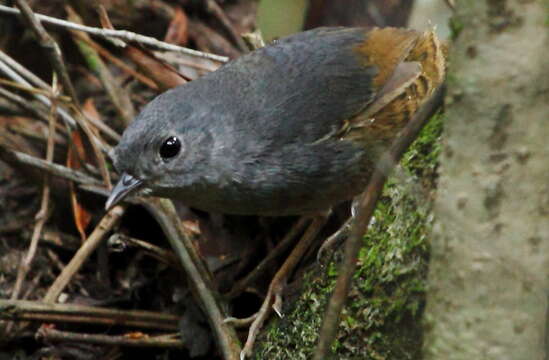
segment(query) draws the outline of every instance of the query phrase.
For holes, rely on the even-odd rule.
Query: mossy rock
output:
[[[359,255],[358,264],[349,298],[343,312],[336,341],[333,347],[333,359],[392,359],[420,359],[422,339],[421,317],[424,306],[429,244],[428,236],[432,218],[431,213],[433,194],[436,186],[438,157],[440,150],[440,136],[442,128],[442,116],[438,115],[432,118],[403,158],[400,167],[388,181],[374,215],[375,219],[364,237],[364,243]],[[282,319],[274,318],[262,332],[256,346],[255,359],[308,359],[312,357],[327,302],[333,289],[343,251],[338,250],[321,265],[312,266],[301,281],[302,285],[299,296],[289,304]]]

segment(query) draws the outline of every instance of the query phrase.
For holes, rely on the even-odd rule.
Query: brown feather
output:
[[[380,93],[364,112],[349,121],[344,137],[353,139],[365,143],[368,147],[375,149],[389,145],[399,132],[408,122],[421,105],[429,98],[437,87],[443,83],[445,72],[445,52],[433,31],[422,33],[411,30],[404,30],[388,28],[374,31],[368,35],[368,39],[358,50],[361,55],[365,55],[366,62],[378,66],[379,72],[373,83]],[[402,66],[402,63],[415,63],[418,73],[414,73],[411,66]],[[368,135],[364,136],[365,131]]]

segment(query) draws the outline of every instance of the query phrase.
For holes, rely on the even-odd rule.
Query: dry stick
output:
[[[177,334],[150,336],[144,334],[140,334],[136,337],[121,335],[117,336],[94,334],[86,334],[62,331],[47,327],[41,327],[36,334],[37,338],[44,340],[46,343],[55,342],[73,342],[104,345],[111,345],[133,347],[146,347],[169,348],[184,348],[183,342],[179,339]]]
[[[96,227],[58,277],[48,290],[43,300],[45,303],[54,303],[58,297],[77,271],[78,271],[84,262],[100,244],[106,235],[120,220],[125,210],[125,207],[119,205],[114,207],[104,216]]]
[[[121,70],[130,75],[145,85],[154,90],[158,90],[158,86],[151,79],[135,70],[123,61],[118,58],[112,54],[106,49],[90,38],[79,32],[74,32],[75,36],[81,40],[85,42],[91,47],[95,49],[100,55],[112,63],[120,68]]]
[[[264,274],[268,266],[285,251],[286,251],[305,226],[308,220],[306,217],[301,217],[292,227],[289,231],[273,250],[269,251],[267,255],[248,275],[237,282],[226,296],[227,298],[232,299],[239,295],[255,280],[260,276]]]
[[[13,80],[18,83],[28,87],[27,90],[41,102],[47,106],[51,106],[50,100],[45,96],[37,92],[31,85],[32,84],[37,87],[44,90],[49,94],[52,90],[50,86],[37,77],[31,72],[21,65],[16,61],[0,50],[0,71],[2,71]],[[106,135],[108,135],[112,140],[119,141],[120,137],[117,133],[102,122],[91,118],[93,119],[88,119],[99,129]],[[68,128],[74,128],[77,122],[65,109],[58,105],[58,113],[63,119],[67,125]]]
[[[118,114],[123,121],[124,126],[128,126],[132,120],[135,114],[135,110],[127,93],[121,88],[108,68],[94,49],[80,39],[82,38],[89,39],[89,35],[79,33],[73,30],[70,30],[74,40],[90,69],[97,74]],[[66,10],[68,14],[68,18],[77,23],[82,23],[82,19],[70,6],[66,6]]]
[[[337,231],[326,239],[323,243],[319,249],[317,253],[317,261],[320,261],[325,253],[329,250],[333,248],[345,239],[348,235],[351,229],[352,221],[352,217],[350,217],[341,225]]]
[[[50,94],[52,90],[49,85],[33,73],[28,70],[4,52],[0,50],[0,59],[31,83],[37,87],[48,91]]]
[[[190,238],[184,233],[179,225],[180,220],[171,201],[166,199],[154,199],[145,204],[146,207],[162,228],[172,247],[180,259],[187,275],[190,283],[207,318],[212,329],[223,357],[226,360],[239,360],[240,348],[239,341],[233,328],[224,322],[225,317],[221,310],[222,307],[217,303],[218,295],[214,293],[209,274],[199,257]]]
[[[39,271],[33,278],[29,283],[29,285],[26,290],[22,295],[21,297],[22,299],[26,299],[32,294],[35,292],[45,272],[46,271]]]
[[[18,83],[31,87],[31,84],[15,71],[5,62],[0,58],[0,71],[4,72],[7,76]],[[59,114],[67,124],[68,128],[76,126],[76,121],[67,112],[60,108],[58,110]],[[50,108],[51,102],[45,95],[40,94],[32,93],[38,100]],[[0,55],[6,55],[1,50],[0,51]]]
[[[277,272],[270,283],[266,298],[251,325],[248,332],[248,337],[244,347],[241,353],[241,359],[251,356],[256,337],[264,322],[270,313],[271,305],[278,315],[282,317],[281,312],[282,301],[281,296],[282,291],[291,272],[302,258],[306,251],[308,250],[327,220],[327,217],[320,215],[315,217],[299,241],[281,267]]]
[[[82,113],[76,92],[72,84],[62,57],[61,51],[58,45],[45,30],[40,22],[31,9],[26,0],[16,0],[16,3],[21,12],[21,15],[25,23],[31,30],[39,43],[45,50],[54,69],[58,75],[63,86],[70,96],[76,107],[76,121],[88,138],[96,156],[99,168],[104,181],[108,188],[112,187],[110,179],[110,175],[106,167],[106,162],[103,154],[99,148],[100,141],[88,125],[85,118]]]
[[[48,211],[50,195],[50,174],[46,173],[44,177],[44,181],[40,208],[36,216],[36,222],[31,239],[30,245],[26,255],[22,260],[19,267],[15,284],[11,295],[11,299],[14,300],[18,298],[24,281],[26,278],[34,259],[43,227],[48,217]],[[54,153],[57,117],[55,96],[58,95],[57,86],[54,86],[54,92],[52,95],[52,106],[50,110],[47,147],[46,152],[46,162],[52,162]],[[55,75],[53,80],[56,80]]]
[[[31,30],[41,46],[45,49],[51,64],[58,75],[63,86],[75,103],[79,102],[77,96],[63,61],[61,51],[58,45],[45,30],[40,22],[33,13],[26,0],[16,0],[16,6],[20,9],[20,13],[24,22]]]
[[[82,184],[91,184],[98,185],[101,183],[94,178],[82,172],[68,168],[62,165],[56,164],[24,153],[8,149],[0,144],[0,157],[7,162],[16,162],[35,167],[42,170],[46,171],[51,174],[57,176]]]
[[[208,12],[216,18],[229,36],[232,42],[238,47],[240,51],[245,52],[249,50],[241,36],[237,33],[231,21],[227,16],[224,11],[217,3],[215,0],[207,0],[203,3],[207,12]]]
[[[242,38],[250,49],[253,51],[263,47],[266,45],[261,32],[258,28],[257,30],[254,31],[249,33],[242,34]]]
[[[48,116],[38,108],[31,103],[26,99],[10,91],[0,87],[0,96],[5,98],[10,102],[14,104],[19,108],[33,116],[45,122],[49,122]]]
[[[230,323],[233,327],[238,328],[242,328],[249,327],[257,317],[259,313],[254,313],[254,314],[246,318],[241,318],[229,317],[225,318],[224,322],[226,323]]]
[[[48,97],[51,95],[51,91],[44,90],[36,88],[30,86],[22,85],[15,81],[5,80],[7,79],[0,78],[0,85],[2,85],[10,87],[27,92],[33,94],[39,94]],[[70,102],[70,98],[66,96],[58,95],[55,102],[59,102],[63,101],[66,102]],[[50,107],[52,106],[50,103]]]
[[[449,10],[455,11],[455,0],[445,0],[446,5],[451,9]]]
[[[379,162],[361,199],[350,235],[345,244],[344,258],[334,291],[327,308],[313,360],[323,360],[329,357],[330,348],[336,335],[339,318],[350,288],[352,277],[356,267],[357,257],[362,244],[362,238],[367,229],[376,204],[382,192],[386,178],[410,145],[414,141],[436,107],[441,104],[443,95],[442,85],[435,92],[429,101],[424,104],[402,131],[389,150]]]
[[[108,246],[110,250],[115,252],[122,251],[117,249],[124,249],[128,247],[133,247],[142,250],[145,254],[150,256],[165,264],[166,264],[176,269],[182,269],[179,260],[174,253],[170,251],[142,240],[118,233],[111,236],[108,240]]]
[[[126,30],[119,30],[103,29],[76,24],[71,22],[43,15],[39,14],[35,14],[37,18],[45,22],[62,27],[85,32],[111,40],[113,38],[136,42],[154,47],[158,49],[177,52],[192,56],[208,59],[222,63],[228,62],[228,57],[206,53],[191,49],[160,41],[154,38],[137,34]],[[18,10],[4,5],[0,5],[0,12],[12,14],[21,14]]]
[[[47,304],[38,301],[18,300],[8,300],[0,299],[0,319],[19,321],[25,321],[90,324],[103,325],[107,327],[119,326],[168,331],[177,331],[179,328],[179,323],[180,317],[174,315],[149,311],[113,309],[73,304]]]

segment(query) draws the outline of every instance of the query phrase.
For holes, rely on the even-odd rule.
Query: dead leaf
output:
[[[70,194],[74,220],[77,229],[81,237],[82,241],[86,241],[86,235],[85,231],[91,220],[91,213],[80,203],[73,181],[70,184]],[[80,134],[76,129],[71,134],[72,141],[70,146],[69,146],[67,158],[67,167],[76,170],[82,168],[83,164],[86,160],[86,153]],[[93,103],[86,101],[83,108],[85,113],[87,107],[93,106]]]
[[[129,44],[125,49],[125,54],[150,78],[163,90],[167,90],[187,82],[187,80],[174,68],[170,65],[154,57],[153,54],[145,50]]]
[[[164,41],[170,43],[183,46],[187,45],[188,39],[188,18],[184,11],[178,5],[175,9],[175,14],[170,23],[165,36]]]

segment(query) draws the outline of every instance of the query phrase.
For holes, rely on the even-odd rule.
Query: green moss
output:
[[[449,23],[450,33],[450,37],[453,41],[457,39],[461,32],[464,28],[464,24],[455,16],[451,18],[450,17]]]
[[[360,252],[352,289],[346,306],[343,311],[336,342],[333,346],[334,359],[418,359],[422,340],[420,319],[424,303],[425,279],[427,271],[428,235],[430,220],[431,194],[436,183],[437,160],[440,149],[439,141],[442,125],[442,116],[434,116],[401,161],[402,169],[389,179],[374,215],[375,219],[364,239],[364,245]],[[297,300],[290,303],[284,318],[273,320],[263,332],[256,347],[255,359],[309,359],[314,350],[326,305],[334,285],[338,270],[338,264],[341,259],[341,250],[337,250],[330,261],[324,264],[321,271],[316,267],[308,272],[302,280],[303,287]]]

